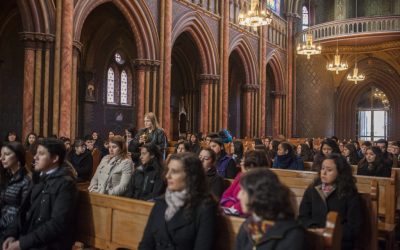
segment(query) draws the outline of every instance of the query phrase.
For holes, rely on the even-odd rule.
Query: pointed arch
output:
[[[247,37],[242,34],[240,34],[231,40],[229,48],[229,53],[230,55],[233,51],[237,51],[244,64],[246,75],[246,84],[254,84],[258,85],[258,68],[256,64],[257,60],[256,61],[256,56],[251,48],[250,42],[249,42]]]
[[[159,38],[154,20],[150,11],[147,5],[144,1],[107,0],[80,0],[75,7],[76,12],[74,14],[74,26],[73,31],[75,40],[79,41],[81,36],[82,29],[87,18],[96,7],[109,2],[113,3],[121,12],[129,24],[135,38],[138,52],[138,58],[154,60],[158,58],[159,52]]]
[[[197,12],[193,11],[188,11],[175,20],[173,24],[172,33],[172,44],[174,45],[176,40],[182,33],[187,32],[192,36],[194,42],[199,50],[201,62],[202,70],[202,74],[217,74],[217,47],[215,43],[215,40],[207,24],[201,16]]]
[[[25,32],[33,32],[46,34],[50,34],[55,32],[55,6],[53,1],[51,0],[34,1],[18,0],[17,2],[19,9],[21,13],[23,27]]]
[[[275,53],[272,53],[271,55],[267,57],[267,66],[268,64],[271,66],[275,79],[274,91],[277,92],[282,93],[286,93],[286,89],[284,83],[283,68],[281,63],[279,59]]]

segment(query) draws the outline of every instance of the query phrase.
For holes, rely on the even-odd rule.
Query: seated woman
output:
[[[93,158],[91,152],[86,148],[85,141],[78,139],[74,141],[74,144],[73,149],[69,155],[67,160],[72,164],[77,173],[77,182],[83,182],[90,181],[91,175],[92,175],[93,163]]]
[[[226,152],[225,151],[224,144],[221,139],[217,138],[215,138],[211,140],[209,145],[212,150],[216,153],[217,157],[216,163],[216,167],[218,174],[224,178],[233,179],[237,174],[239,170],[236,166],[236,164],[232,157],[228,156]]]
[[[199,143],[198,135],[194,133],[192,135],[191,133],[189,144],[190,142],[190,152],[197,154],[199,154],[199,153],[201,150],[200,141]]]
[[[380,148],[375,146],[366,149],[364,158],[358,163],[357,174],[358,175],[370,176],[385,177],[390,177],[391,175],[391,166],[385,165],[383,158],[383,154]]]
[[[104,157],[101,161],[92,179],[88,188],[90,192],[94,192],[118,196],[127,196],[130,182],[132,175],[133,169],[133,165],[132,161],[128,155],[124,138],[118,135],[111,137],[109,144],[109,154]]]
[[[240,180],[240,189],[239,196],[240,202],[243,212],[250,215],[242,225],[236,239],[235,249],[240,250],[263,249],[273,249],[300,250],[304,249],[305,238],[305,231],[300,224],[295,221],[295,211],[293,210],[290,190],[284,185],[280,183],[276,174],[268,169],[257,168],[244,174]],[[274,221],[273,226],[270,221]]]
[[[190,151],[190,145],[189,143],[185,141],[180,141],[182,142],[178,142],[175,146],[175,153],[191,152]]]
[[[340,216],[343,229],[342,244],[342,249],[353,249],[354,241],[358,235],[362,221],[361,212],[361,203],[355,182],[355,178],[352,174],[351,168],[344,157],[338,154],[331,154],[324,159],[317,179],[306,190],[300,205],[299,216],[299,220],[306,228],[321,228],[325,227],[327,213],[333,211],[338,212]]]
[[[312,162],[313,160],[313,153],[307,144],[304,143],[302,144],[297,145],[296,150],[296,155],[302,159],[303,161]]]
[[[199,154],[199,158],[202,163],[203,168],[206,174],[206,176],[208,183],[209,188],[212,194],[216,197],[218,201],[221,199],[222,194],[224,190],[224,182],[223,178],[219,175],[218,174],[215,167],[216,155],[211,149],[207,148],[206,149],[202,149]]]
[[[273,168],[287,169],[294,170],[304,170],[304,164],[302,159],[295,154],[294,150],[292,145],[286,142],[281,142],[278,147],[277,155],[274,159],[273,166]]]
[[[141,148],[141,154],[140,156],[141,164],[135,171],[132,180],[131,197],[136,199],[145,200],[151,200],[163,194],[165,190],[165,184],[162,175],[163,174],[162,159],[161,153],[156,145],[152,144],[144,144]]]
[[[206,177],[201,162],[195,154],[191,153],[181,153],[172,155],[167,162],[167,170],[166,177],[168,184],[165,196],[157,198],[148,220],[143,236],[138,248],[140,250],[166,249],[185,250],[189,249],[194,250],[213,249],[216,237],[216,231],[217,205],[209,191],[206,181]]]
[[[323,140],[320,147],[320,151],[315,154],[313,163],[312,167],[312,171],[314,171],[319,172],[319,171],[321,167],[322,161],[332,153],[341,154],[340,150],[336,141],[328,138],[328,139]]]
[[[241,166],[242,173],[238,174],[231,185],[223,194],[222,198],[220,202],[221,205],[224,209],[225,213],[230,214],[242,216],[245,215],[241,208],[240,203],[238,196],[240,189],[239,181],[240,181],[241,174],[246,172],[253,168],[260,167],[269,167],[269,161],[266,154],[262,151],[257,151],[251,150],[253,151],[247,151],[242,159]]]
[[[351,165],[357,165],[360,160],[358,156],[357,150],[353,143],[349,143],[345,145],[343,150],[342,155],[346,158],[347,162]]]
[[[231,145],[233,148],[233,149],[231,148],[231,152],[233,152],[231,157],[235,162],[237,166],[239,165],[242,158],[243,157],[244,147],[242,142],[238,140],[234,140],[231,144]]]
[[[15,141],[4,144],[1,149],[1,164],[0,164],[2,175],[0,186],[0,198],[1,196],[0,205],[0,245],[2,245],[6,228],[13,223],[17,216],[17,214],[23,201],[28,194],[28,192],[31,182],[30,173],[26,167],[25,156],[25,149],[21,143]]]

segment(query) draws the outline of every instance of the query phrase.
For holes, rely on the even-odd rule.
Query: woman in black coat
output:
[[[333,153],[337,154],[341,154],[341,152],[337,143],[335,140],[328,138],[324,140],[323,140],[320,147],[320,151],[315,154],[313,163],[312,167],[312,171],[314,171],[319,172],[323,160],[331,154]]]
[[[334,211],[339,213],[343,230],[342,243],[342,249],[353,249],[354,244],[359,234],[362,222],[361,212],[361,203],[351,168],[344,157],[338,154],[331,154],[324,159],[317,179],[306,190],[300,205],[299,220],[306,228],[325,228],[327,212]]]
[[[223,141],[219,138],[215,138],[210,141],[209,147],[214,151],[217,156],[216,163],[215,163],[218,174],[224,178],[233,179],[234,179],[239,171],[239,169],[236,165],[236,163],[234,159],[233,160],[231,156],[228,156],[225,150]]]
[[[253,249],[264,250],[300,250],[304,249],[305,237],[305,232],[301,225],[296,222],[294,208],[291,197],[292,197],[290,190],[278,180],[277,175],[270,170],[265,168],[255,168],[243,174],[240,180],[241,191],[239,193],[239,198],[243,213],[251,214],[242,225],[236,239],[235,250],[249,250]],[[274,221],[273,225],[267,221]]]
[[[207,149],[202,149],[199,154],[199,158],[206,173],[206,176],[211,193],[218,199],[218,202],[221,198],[222,194],[224,191],[224,182],[223,178],[219,175],[218,174],[215,167],[216,154],[211,149],[205,148]]]
[[[357,170],[357,175],[371,176],[384,177],[390,177],[391,175],[391,170],[392,166],[385,164],[385,162],[383,158],[383,154],[380,148],[375,146],[366,149],[364,158],[359,162]]]
[[[77,182],[86,182],[91,180],[93,167],[93,158],[91,152],[87,149],[84,141],[79,139],[75,140],[73,149],[69,155],[68,158],[69,161],[74,168],[77,173]]]
[[[1,165],[4,177],[0,185],[0,245],[2,245],[4,233],[7,227],[14,222],[21,205],[27,195],[31,183],[31,179],[29,175],[29,172],[25,166],[25,150],[21,143],[17,142],[9,142],[1,148]]]
[[[214,200],[207,187],[205,174],[201,162],[195,154],[191,153],[172,154],[167,163],[167,171],[166,178],[168,182],[168,187],[165,196],[157,199],[155,205],[152,210],[144,232],[143,237],[138,249],[143,250],[159,250],[163,249],[186,250],[204,250],[213,249],[216,237],[216,230],[217,204]]]

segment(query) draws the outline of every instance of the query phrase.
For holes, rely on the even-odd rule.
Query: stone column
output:
[[[209,132],[208,129],[208,121],[209,111],[208,107],[209,97],[209,82],[205,79],[200,78],[200,84],[201,88],[200,97],[201,98],[200,105],[200,130],[203,134],[207,134]]]
[[[43,133],[42,133],[45,138],[49,135],[49,118],[50,120],[49,111],[50,89],[50,66],[51,62],[50,57],[50,51],[54,41],[54,37],[53,36],[52,40],[48,40],[45,45],[45,51],[44,80],[43,97],[44,95],[43,102]]]
[[[56,31],[55,40],[54,57],[53,88],[53,98],[52,102],[53,106],[52,112],[53,116],[52,123],[52,129],[51,134],[58,134],[59,129],[60,105],[60,70],[61,64],[60,66],[61,54],[61,43],[62,37],[61,39],[62,19],[62,0],[56,0]]]
[[[138,59],[133,62],[136,71],[135,73],[136,77],[136,81],[138,85],[137,92],[137,98],[136,102],[137,106],[137,114],[136,127],[139,128],[143,127],[143,123],[145,110],[145,73],[146,69],[148,66],[147,61],[145,60]]]
[[[59,136],[71,137],[71,95],[72,71],[73,35],[73,24],[74,0],[63,0],[62,3],[62,22],[61,59],[61,81],[60,109],[60,115]]]
[[[266,135],[266,130],[265,132],[266,124],[266,111],[267,113],[266,104],[266,97],[267,93],[266,78],[267,55],[268,27],[264,26],[261,29],[260,43],[261,47],[260,54],[260,82],[259,105],[260,103],[259,112],[260,117],[259,128],[259,136],[262,137]]]
[[[243,99],[244,107],[243,109],[245,113],[244,115],[245,117],[245,121],[244,125],[245,127],[244,132],[245,130],[245,135],[243,136],[248,137],[248,138],[252,136],[252,120],[254,117],[254,94],[259,88],[259,86],[254,84],[246,84],[242,86],[243,94]]]
[[[164,0],[165,13],[164,23],[164,40],[162,41],[164,50],[163,64],[164,78],[162,83],[163,93],[163,105],[162,110],[163,108],[162,126],[167,136],[167,138],[171,138],[172,132],[170,126],[170,121],[171,117],[170,110],[171,86],[171,64],[172,42],[172,0]]]
[[[220,107],[220,118],[219,126],[223,128],[227,128],[228,124],[228,117],[229,109],[228,111],[229,76],[228,77],[229,71],[229,26],[230,4],[230,0],[221,0],[222,7],[221,8],[222,17],[221,20],[221,30],[222,34],[220,40],[221,45],[220,48],[220,57],[221,55],[220,63],[221,77],[219,105]]]
[[[72,75],[71,94],[72,92],[71,99],[71,138],[75,138],[78,134],[78,123],[77,121],[79,116],[78,99],[79,92],[78,89],[78,61],[80,54],[83,45],[79,42],[74,40],[73,45],[73,49],[72,70]]]
[[[218,82],[220,78],[218,75],[202,74],[199,79],[201,84],[201,107],[200,105],[201,111],[201,125],[200,129],[203,134],[206,134],[217,129],[218,117],[217,115],[218,109],[217,101],[218,97],[216,91],[218,87]]]

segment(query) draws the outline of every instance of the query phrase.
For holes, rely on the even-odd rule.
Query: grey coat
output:
[[[132,176],[134,167],[131,158],[124,158],[117,156],[110,159],[110,155],[108,155],[103,158],[98,167],[95,174],[92,179],[88,188],[90,192],[94,192],[118,196],[126,196],[128,193],[130,185],[130,181]]]

